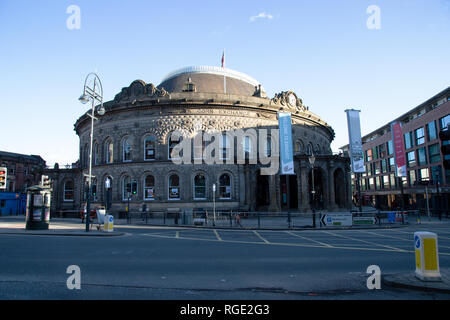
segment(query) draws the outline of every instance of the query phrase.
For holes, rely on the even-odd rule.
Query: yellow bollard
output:
[[[415,253],[416,267],[415,273],[417,278],[423,281],[441,281],[441,278],[439,266],[438,245],[437,235],[435,233],[427,232],[414,232]]]

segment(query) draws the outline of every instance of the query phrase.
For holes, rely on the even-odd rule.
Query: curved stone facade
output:
[[[318,116],[311,112],[292,91],[279,92],[273,99],[267,98],[262,86],[254,86],[253,94],[233,94],[226,90],[225,81],[234,81],[234,86],[248,88],[250,83],[232,76],[198,72],[191,74],[182,72],[168,79],[177,84],[176,91],[170,92],[160,85],[156,86],[137,79],[117,94],[114,100],[105,103],[106,113],[95,122],[92,162],[97,193],[93,205],[109,204],[113,212],[122,211],[130,200],[131,210],[138,210],[145,203],[150,210],[161,211],[171,207],[184,208],[212,208],[214,194],[217,210],[278,211],[282,210],[301,211],[311,210],[311,168],[308,159],[312,151],[316,156],[315,171],[316,189],[321,188],[316,202],[325,209],[349,208],[351,192],[348,158],[332,156],[330,144],[334,137],[333,129]],[[169,137],[172,132],[183,129],[192,138],[199,132],[227,132],[240,129],[246,130],[278,129],[277,111],[291,112],[292,116],[292,130],[296,176],[261,176],[260,171],[262,164],[238,163],[206,165],[193,163],[177,165],[169,157]],[[88,173],[91,118],[84,114],[75,122],[75,129],[80,139],[80,152],[79,169],[70,169],[75,188],[72,201],[65,201],[61,193],[68,175],[54,172],[55,187],[60,195],[55,206],[60,210],[70,207],[81,208],[84,202],[82,189],[83,175]],[[137,181],[137,192],[129,201],[126,190],[126,183]],[[211,81],[211,77],[218,77],[224,84],[223,88],[217,87],[218,79]],[[112,189],[105,190],[105,181],[109,177]],[[233,141],[234,155],[238,153],[238,143]],[[174,181],[170,180],[172,175],[178,176],[178,187]],[[218,191],[213,194],[212,183],[217,185]],[[339,189],[335,182],[339,179]],[[185,86],[179,86],[184,80]]]

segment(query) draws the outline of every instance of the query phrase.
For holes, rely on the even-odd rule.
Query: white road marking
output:
[[[219,234],[218,233],[216,229],[213,230],[216,236],[219,241],[223,241]]]
[[[400,252],[404,251],[408,251],[406,250],[390,246],[380,244],[372,242],[359,239],[341,235],[339,234],[335,234],[329,231],[322,231],[324,232],[331,235],[354,241],[357,241],[369,244],[383,247],[395,250]]]
[[[323,245],[321,246],[329,247],[333,247],[333,246],[326,243],[321,242],[313,239],[310,239],[294,233],[290,231],[285,231],[287,234],[304,239],[305,240],[314,242]]]
[[[254,231],[253,232],[254,234],[263,241],[267,244],[270,244],[270,242],[268,241],[259,234],[258,232]]]

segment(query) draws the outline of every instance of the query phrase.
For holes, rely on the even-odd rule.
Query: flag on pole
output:
[[[222,59],[221,63],[222,61],[222,68],[225,68],[225,48],[223,51]],[[226,76],[224,73],[224,92],[226,95]]]
[[[225,68],[225,50],[223,50],[222,61],[221,59],[222,67],[223,68]]]

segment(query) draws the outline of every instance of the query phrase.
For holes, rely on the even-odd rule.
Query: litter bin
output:
[[[50,213],[51,191],[51,187],[34,186],[27,189],[27,196],[26,219],[26,230],[48,230],[49,228]]]

